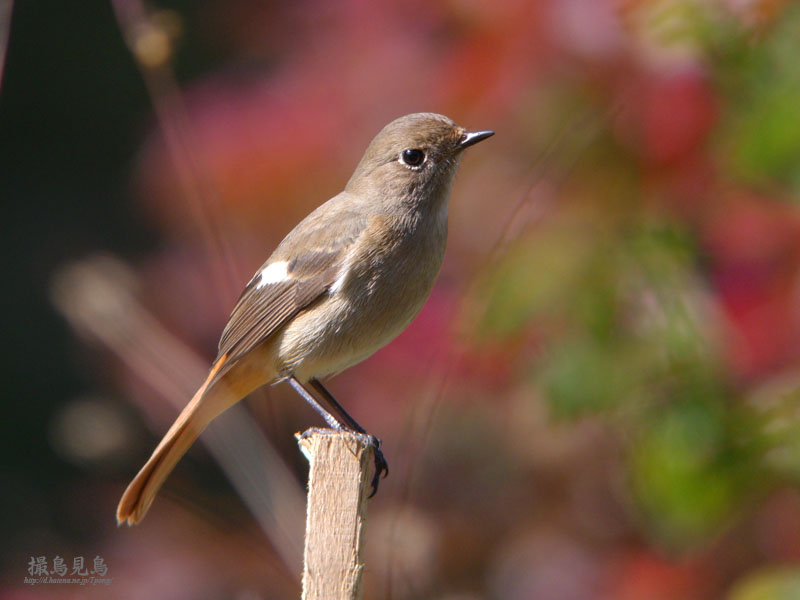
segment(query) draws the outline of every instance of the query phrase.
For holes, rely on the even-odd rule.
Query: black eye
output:
[[[424,152],[418,149],[407,149],[402,152],[401,157],[402,162],[410,166],[418,166],[422,164],[425,158]]]

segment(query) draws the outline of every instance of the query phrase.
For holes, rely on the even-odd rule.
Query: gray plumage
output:
[[[250,282],[233,311],[220,341],[218,359],[224,356],[230,364],[273,336],[281,336],[276,367],[279,375],[295,374],[301,379],[326,377],[363,360],[398,334],[418,312],[430,292],[441,265],[446,244],[448,194],[462,153],[459,143],[465,131],[446,117],[426,112],[400,118],[386,126],[370,144],[344,191],[316,209],[290,232]],[[274,263],[286,262],[289,279],[260,286],[260,274]],[[423,164],[416,168],[404,164],[401,155],[405,149],[419,149],[426,155]],[[302,312],[309,313],[301,320],[303,327],[285,326]],[[346,277],[338,294],[331,295],[331,289],[340,276]],[[221,377],[228,369],[222,369],[216,376]]]
[[[316,209],[289,233],[243,291],[222,334],[217,357],[206,380],[126,490],[117,509],[118,523],[136,524],[144,517],[164,479],[208,423],[257,387],[289,378],[300,387],[311,379],[312,387],[325,391],[317,380],[359,363],[399,334],[422,308],[440,270],[446,243],[449,192],[463,149],[493,134],[487,131],[468,133],[446,117],[427,112],[404,116],[390,123],[373,139],[343,191]],[[376,449],[376,470],[373,487],[387,464]],[[348,415],[350,426],[359,427]]]

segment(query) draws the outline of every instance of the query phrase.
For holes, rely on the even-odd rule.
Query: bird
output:
[[[123,493],[116,512],[117,524],[135,525],[145,517],[163,483],[183,455],[211,421],[260,386],[287,382],[320,413],[331,427],[366,433],[320,382],[366,359],[405,329],[421,309],[437,280],[445,252],[451,187],[464,150],[494,134],[491,130],[469,132],[444,115],[418,112],[390,121],[372,140],[342,191],[315,209],[287,235],[244,288],[221,335],[217,354],[208,376]],[[370,436],[375,451],[374,495],[381,474],[389,471],[377,438]],[[321,404],[327,404],[337,415],[333,416]]]

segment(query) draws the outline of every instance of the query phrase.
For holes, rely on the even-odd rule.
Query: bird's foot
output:
[[[374,458],[374,465],[375,469],[371,484],[372,490],[368,498],[372,498],[377,493],[381,477],[381,476],[386,477],[389,471],[388,464],[381,449],[381,440],[373,435],[369,435],[370,446],[373,448]]]

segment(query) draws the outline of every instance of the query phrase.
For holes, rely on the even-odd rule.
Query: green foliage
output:
[[[756,452],[765,443],[748,431],[743,441],[741,423],[747,413],[727,382],[719,360],[718,345],[707,327],[711,316],[704,305],[704,290],[692,269],[697,251],[688,231],[672,222],[641,216],[576,235],[566,235],[558,227],[526,239],[510,252],[495,273],[483,328],[497,336],[509,336],[533,323],[550,322],[553,332],[547,339],[546,350],[533,367],[532,384],[542,387],[553,417],[570,418],[598,414],[612,416],[630,442],[629,463],[630,482],[649,529],[665,545],[677,548],[703,539],[724,524],[752,490]]]
[[[757,446],[762,465],[765,469],[779,477],[800,482],[800,421],[797,417],[797,408],[800,404],[800,388],[791,384],[790,391],[780,390],[767,390],[763,393],[756,395],[751,403],[754,407],[748,424],[750,430],[754,430],[754,442]]]
[[[578,285],[584,271],[587,257],[591,250],[580,237],[561,236],[557,231],[521,241],[506,254],[481,288],[489,291],[489,296],[486,300],[486,308],[478,327],[478,333],[503,337],[516,334],[529,320],[556,313],[558,304],[568,291]]]
[[[724,120],[717,139],[717,155],[730,173],[749,183],[769,187],[779,182],[798,191],[800,187],[800,171],[797,167],[800,154],[800,71],[797,67],[798,47],[797,42],[800,29],[800,8],[794,7],[775,23],[768,35],[750,44],[745,38],[726,45],[718,74],[720,86],[726,101]]]
[[[694,402],[677,400],[653,412],[637,431],[637,440],[630,455],[631,483],[642,508],[648,517],[648,524],[663,543],[678,547],[704,538],[727,519],[744,490],[743,485],[741,457],[729,451],[730,441],[724,412],[715,408],[708,397]]]
[[[794,600],[800,597],[800,569],[786,567],[784,568],[773,568],[761,571],[748,577],[736,585],[729,596],[729,600]]]

